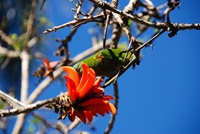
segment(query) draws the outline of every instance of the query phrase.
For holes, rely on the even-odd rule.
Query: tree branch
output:
[[[0,35],[1,39],[7,43],[8,45],[13,46],[14,43],[12,39],[8,36],[0,29]]]
[[[29,71],[30,57],[27,51],[23,50],[20,55],[22,62],[21,61],[22,73],[21,88],[21,97],[20,95],[21,99],[21,102],[25,103],[28,95],[28,91],[29,79]]]
[[[35,102],[35,103],[27,105],[24,107],[20,108],[16,108],[9,110],[0,110],[0,117],[6,117],[16,115],[23,113],[27,113],[39,108],[57,99],[58,98],[60,97],[58,96],[59,97],[48,99],[44,100]]]
[[[25,39],[23,43],[24,43],[24,47],[20,55],[21,61],[21,71],[22,75],[21,86],[20,98],[21,102],[26,103],[26,101],[28,96],[29,78],[29,68],[30,60],[28,44],[32,33],[33,31],[35,16],[35,9],[37,5],[38,1],[39,0],[33,0],[31,7],[31,10],[30,10],[28,22],[26,30]],[[22,114],[18,116],[13,129],[12,133],[17,134],[21,132],[22,130],[23,125],[26,118],[26,114]]]
[[[21,102],[9,95],[0,90],[0,98],[8,104],[13,108],[15,108],[24,107],[25,105]]]
[[[118,14],[122,16],[130,19],[134,21],[142,24],[147,26],[159,29],[167,29],[171,30],[171,29],[168,24],[169,23],[163,22],[156,22],[154,23],[147,21],[144,20],[127,13],[125,13],[125,12],[114,8],[108,3],[103,1],[97,0],[88,0],[94,3],[96,5],[104,9],[106,9]],[[190,30],[194,29],[196,30],[200,30],[200,23],[192,24],[185,24],[181,23],[181,24],[174,23],[173,25],[173,23],[170,25],[174,27],[172,28],[177,28],[179,30]]]
[[[20,55],[21,54],[17,51],[9,50],[4,47],[1,46],[1,43],[0,45],[0,55],[2,55],[12,58],[18,58]]]
[[[99,14],[95,16],[91,16],[85,17],[81,19],[70,21],[64,24],[58,26],[54,26],[52,29],[48,29],[43,32],[45,34],[49,33],[50,32],[55,32],[60,29],[65,28],[65,27],[73,25],[74,26],[75,24],[76,27],[81,24],[85,24],[84,23],[95,21],[93,20],[103,17],[103,14]]]

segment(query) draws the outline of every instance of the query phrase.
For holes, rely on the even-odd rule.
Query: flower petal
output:
[[[71,116],[74,115],[75,111],[73,107],[72,109],[71,107],[69,115]]]
[[[74,114],[70,116],[70,114],[68,117],[71,122],[73,122],[75,119],[75,115]]]
[[[49,63],[50,68],[52,68],[56,67],[59,63],[59,61],[54,61]]]
[[[102,78],[98,78],[95,82],[94,85],[95,87],[99,87],[101,83],[103,80]]]
[[[68,66],[64,66],[63,68],[62,66],[63,71],[65,71],[68,75],[69,78],[73,80],[77,88],[77,86],[78,86],[80,81],[78,73],[73,67]]]
[[[96,113],[92,111],[89,111],[93,114],[91,115],[98,117],[97,113]]]
[[[93,98],[91,99],[90,99],[81,103],[81,105],[82,107],[90,105],[103,104],[110,102],[107,100],[102,99],[104,98]]]
[[[94,87],[94,85],[90,91],[91,94],[95,95],[100,96],[104,95],[104,89],[100,87]]]
[[[87,121],[91,122],[93,118],[93,113],[90,111],[83,111],[85,115],[85,117],[89,120]]]
[[[86,111],[91,111],[94,115],[94,113],[97,114],[101,114],[99,115],[104,116],[106,112],[105,113],[105,109],[97,108],[97,106],[93,105],[94,106],[89,106],[83,109]]]
[[[43,58],[43,63],[47,69],[51,69],[50,65],[49,64],[49,60],[45,58]]]
[[[107,112],[110,111],[112,112],[110,106],[110,104],[108,103],[104,103],[106,104],[101,104],[91,105],[84,107],[84,110],[89,111],[91,111],[93,113],[97,113],[103,116],[104,116],[105,113],[109,113]],[[114,113],[114,108],[113,111]]]
[[[91,68],[89,68],[89,71],[92,77],[96,78],[96,76],[95,71]]]
[[[81,81],[77,88],[77,92],[79,92],[79,90],[83,87],[86,82],[88,78],[89,67],[84,63],[80,64],[82,65],[82,74]]]
[[[110,108],[110,111],[113,112],[111,113],[115,115],[116,114],[116,110],[115,106],[111,103],[108,103]]]
[[[66,81],[66,85],[68,89],[68,96],[70,97],[72,101],[75,101],[77,97],[76,94],[76,86],[74,82],[70,77],[66,76],[64,76],[67,82]]]
[[[103,98],[109,100],[113,100],[114,98],[112,96],[108,95],[104,95]]]
[[[83,98],[92,88],[93,85],[95,81],[95,78],[89,74],[88,73],[88,78],[86,82],[82,88],[81,86],[81,88],[78,92],[77,94],[79,99]]]
[[[69,119],[72,123],[75,119],[75,113],[73,107],[72,109],[71,107],[70,112],[68,116]]]
[[[76,111],[76,115],[85,125],[86,123],[86,119],[85,114],[81,111]]]
[[[45,77],[47,76],[50,75],[51,72],[52,74],[52,70],[50,69],[51,70],[46,70],[44,75],[42,76]]]

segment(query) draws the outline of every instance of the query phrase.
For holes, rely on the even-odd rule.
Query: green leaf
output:
[[[3,109],[4,103],[1,99],[0,102],[0,109]]]
[[[133,21],[130,19],[128,19],[128,23],[127,24],[128,28],[130,28],[132,24]]]
[[[160,30],[156,28],[155,28],[154,31],[154,33],[156,33]]]
[[[3,55],[2,57],[0,53],[0,64],[2,64],[5,58]]]
[[[19,36],[15,33],[14,33],[10,35],[10,38],[14,41],[16,41],[18,37]]]
[[[49,23],[46,17],[42,16],[44,17],[40,17],[40,19],[39,17],[40,23],[44,24],[48,24]]]
[[[30,121],[34,124],[37,124],[42,123],[40,119],[35,117],[36,118],[34,118]]]

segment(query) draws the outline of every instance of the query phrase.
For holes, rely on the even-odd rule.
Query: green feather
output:
[[[126,52],[120,49],[104,49],[89,57],[79,62],[73,66],[80,74],[82,71],[81,64],[83,63],[87,64],[90,68],[93,68],[96,73],[97,76],[105,76],[110,77],[114,75],[122,66],[130,61],[132,55],[132,51]],[[126,54],[126,59],[125,57]]]

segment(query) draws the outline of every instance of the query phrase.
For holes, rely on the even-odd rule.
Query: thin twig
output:
[[[78,2],[78,6],[76,8],[76,12],[74,16],[74,19],[76,20],[80,17],[78,16],[80,12],[82,6],[83,0],[79,0]]]
[[[97,8],[98,7],[94,5],[90,10],[87,15],[90,16],[94,13]]]
[[[153,37],[143,44],[139,46],[139,47],[135,49],[135,53],[136,52],[140,50],[148,44],[157,38],[167,30],[162,30],[162,31],[153,36]]]
[[[73,28],[72,30],[68,36],[63,40],[59,40],[57,39],[58,42],[61,42],[61,44],[58,48],[57,52],[54,54],[57,55],[63,56],[64,52],[65,54],[65,63],[63,64],[68,64],[68,62],[70,62],[69,56],[70,54],[69,55],[68,43],[71,41],[75,34],[78,28],[77,26],[74,30]]]
[[[68,26],[71,26],[76,25],[77,27],[78,24],[82,24],[93,21],[96,19],[103,17],[103,14],[97,14],[99,15],[85,17],[81,19],[70,21],[64,24],[58,26],[54,26],[53,28],[45,30],[43,33],[46,34],[50,32],[55,32],[60,29],[64,28]]]
[[[117,81],[114,83],[114,97],[115,95],[114,105],[116,109],[117,111],[118,109],[118,105],[119,95],[119,91]],[[112,114],[111,117],[110,121],[109,122],[108,126],[105,131],[104,134],[109,134],[113,128],[116,117],[117,116]]]
[[[5,34],[7,33],[2,32],[4,31],[0,29],[0,36],[3,41],[5,41],[8,45],[13,46],[14,42],[13,41],[10,37]]]
[[[40,5],[40,9],[41,11],[43,7],[46,0],[43,0],[41,6]]]
[[[114,20],[113,29],[112,35],[113,45],[116,49],[119,41],[119,39],[121,34],[122,28],[119,27],[119,21],[115,22],[117,21],[115,21]],[[135,9],[137,6],[138,0],[130,0],[129,2],[125,7],[123,11],[126,13],[132,13]],[[122,19],[126,19],[128,18],[124,18]]]
[[[113,15],[118,22],[124,32],[128,38],[129,42],[133,42],[132,43],[131,45],[135,48],[137,48],[139,44],[137,43],[141,43],[133,37],[130,31],[126,26],[121,18],[119,14],[113,13]]]
[[[30,39],[32,32],[33,34],[33,29],[35,17],[35,9],[37,5],[38,1],[39,0],[34,0],[32,3],[30,12],[28,21],[26,31],[26,35],[24,44],[27,45],[24,47],[27,47],[28,42]]]
[[[119,76],[122,68],[121,68],[116,75],[116,77],[114,81],[112,82],[115,83]],[[129,43],[127,50],[129,50],[132,44],[132,39]],[[123,61],[125,64],[125,60],[128,54],[128,51],[127,51],[124,57]]]
[[[105,48],[106,41],[107,35],[108,26],[110,21],[111,15],[105,11],[105,14],[108,14],[104,16],[106,16],[106,18],[105,25],[103,39],[103,48]]]

